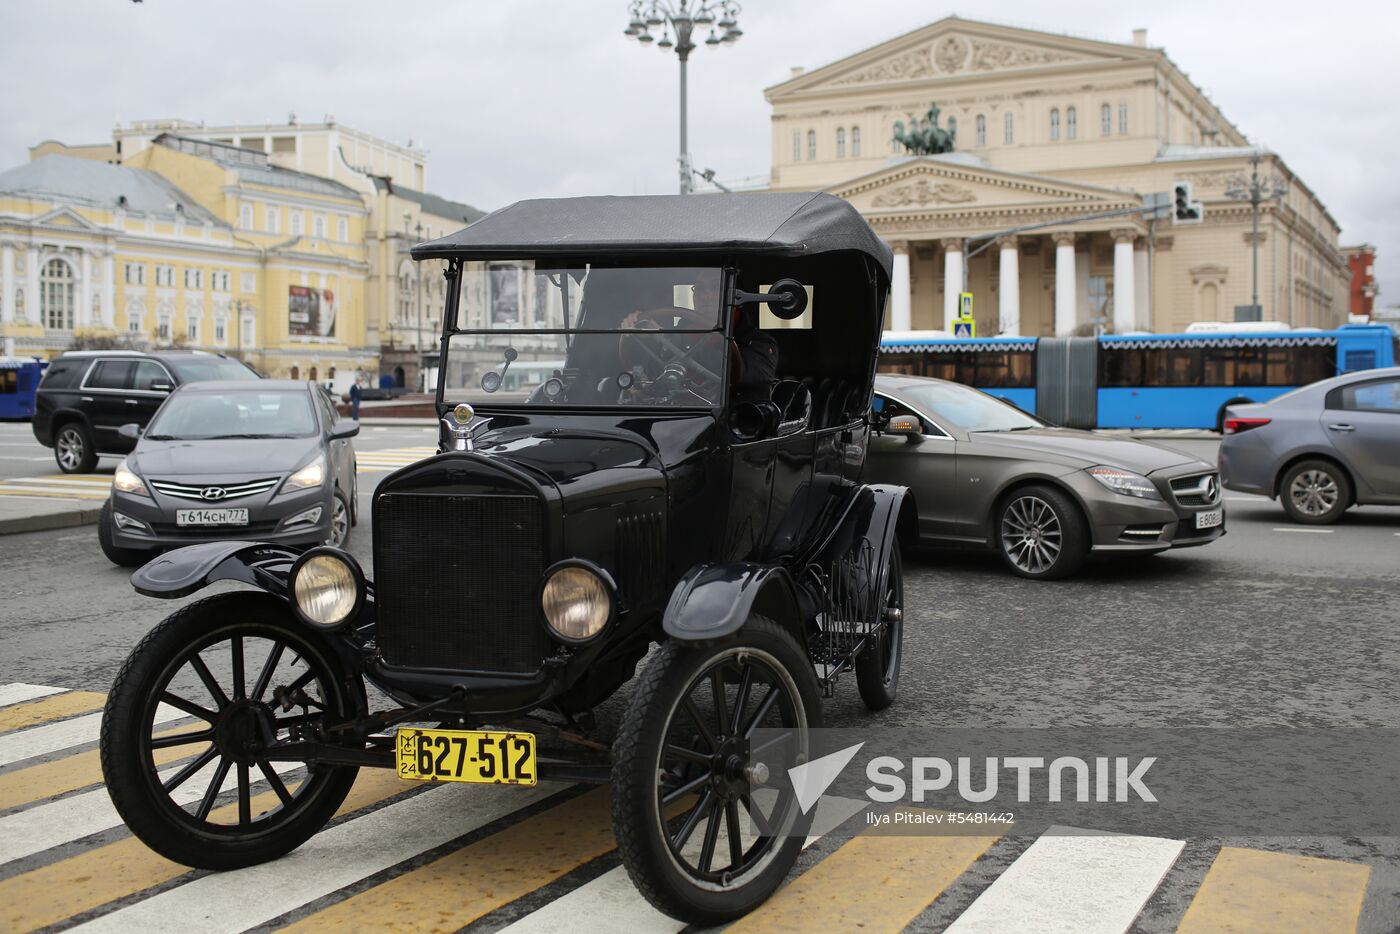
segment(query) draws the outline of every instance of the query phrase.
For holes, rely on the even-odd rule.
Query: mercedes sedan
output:
[[[907,486],[913,492],[919,515],[920,540],[928,544],[983,547],[995,550],[1014,574],[1033,579],[1058,579],[1074,574],[1091,552],[1155,554],[1174,548],[1203,545],[1223,536],[1225,515],[1215,466],[1167,447],[1133,439],[1054,427],[1003,401],[963,385],[935,379],[882,374],[877,377],[872,405],[874,432],[866,455],[869,480]]]
[[[181,386],[167,398],[144,432],[134,423],[120,429],[137,444],[116,470],[111,494],[99,515],[98,536],[104,554],[117,565],[140,566],[161,549],[223,539],[264,541],[300,545],[325,544],[344,545],[355,521],[356,475],[354,452],[349,439],[359,433],[358,421],[340,418],[326,392],[310,381],[202,381]]]

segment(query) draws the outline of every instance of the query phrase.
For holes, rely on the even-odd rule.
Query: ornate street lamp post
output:
[[[1251,157],[1251,172],[1249,177],[1237,176],[1228,181],[1224,194],[1231,199],[1250,202],[1252,209],[1252,312],[1262,317],[1262,309],[1259,302],[1259,229],[1260,205],[1265,201],[1277,199],[1281,201],[1287,194],[1287,181],[1274,173],[1262,179],[1259,174],[1260,152],[1256,149]]]
[[[692,170],[687,144],[687,63],[690,53],[696,46],[691,37],[696,27],[710,27],[704,44],[711,49],[738,41],[742,34],[737,19],[742,8],[733,0],[633,0],[629,9],[629,22],[624,34],[644,45],[654,44],[664,52],[674,48],[680,62],[680,135],[679,156],[680,194],[689,194],[692,190]],[[659,27],[662,33],[659,40],[651,32]]]

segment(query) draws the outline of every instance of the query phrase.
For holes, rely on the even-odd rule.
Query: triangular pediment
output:
[[[917,83],[998,73],[1132,61],[1154,56],[1154,51],[1129,45],[1087,40],[1024,29],[1000,26],[949,17],[767,89],[769,101],[816,91],[861,89],[866,86]]]
[[[1013,207],[1034,207],[1061,204],[1099,204],[1105,209],[1136,205],[1141,201],[1136,194],[1032,175],[1013,173],[932,157],[908,159],[830,189],[831,193],[851,202],[865,215],[893,212],[952,210],[960,212],[998,210]]]
[[[101,229],[69,207],[60,207],[34,219],[33,224],[51,227],[66,227],[84,230],[96,231]]]

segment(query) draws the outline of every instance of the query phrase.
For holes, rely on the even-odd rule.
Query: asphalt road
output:
[[[893,708],[873,717],[862,709],[853,684],[843,681],[827,709],[828,724],[842,726],[1047,727],[1394,727],[1400,719],[1400,509],[1354,509],[1338,526],[1308,532],[1290,524],[1278,506],[1264,499],[1228,495],[1226,537],[1213,545],[1145,559],[1095,561],[1075,580],[1049,584],[1012,579],[990,555],[941,552],[913,554],[906,559],[906,640],[900,696]],[[105,691],[131,645],[175,606],[140,597],[125,582],[128,573],[105,562],[90,528],[0,537],[0,680]],[[1372,867],[1360,930],[1387,931],[1400,927],[1400,844],[1395,837],[1348,836],[1191,839],[1134,926],[1134,931],[1173,931],[1221,845],[1232,845],[1364,862]],[[1029,838],[1004,836],[917,918],[915,928],[940,931],[1032,843]],[[432,430],[367,428],[356,443],[360,451],[432,444]],[[47,473],[53,464],[30,462],[8,425],[0,431],[0,477],[30,463]],[[367,569],[372,567],[367,507],[350,547]],[[1214,442],[1171,442],[1213,461]],[[520,902],[527,909],[560,893],[549,887]],[[625,691],[599,714],[605,730],[625,697]],[[807,867],[830,851],[820,842],[803,856]],[[363,508],[378,475],[362,476]]]

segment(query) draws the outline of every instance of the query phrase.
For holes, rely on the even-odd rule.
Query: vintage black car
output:
[[[852,672],[865,705],[881,710],[896,698],[903,627],[899,539],[915,533],[915,505],[902,487],[862,485],[876,351],[890,279],[891,252],[848,203],[821,193],[521,201],[413,253],[449,264],[436,404],[444,425],[439,454],[388,475],[373,494],[374,580],[343,550],[238,542],[192,546],[154,559],[131,578],[141,594],[178,599],[221,580],[253,586],[185,605],[140,641],[117,678],[105,713],[101,757],[112,800],[134,833],[162,855],[197,868],[229,869],[273,859],[297,847],[332,817],[360,767],[395,768],[404,779],[531,784],[546,780],[611,784],[615,832],[632,879],[657,908],[686,921],[715,924],[753,909],[783,881],[804,841],[804,811],[751,737],[770,728],[796,737],[799,757],[839,676]],[[630,699],[611,736],[596,728],[591,712],[631,680]],[[158,709],[189,714],[194,726],[156,728]],[[393,703],[369,703],[366,684]]]

